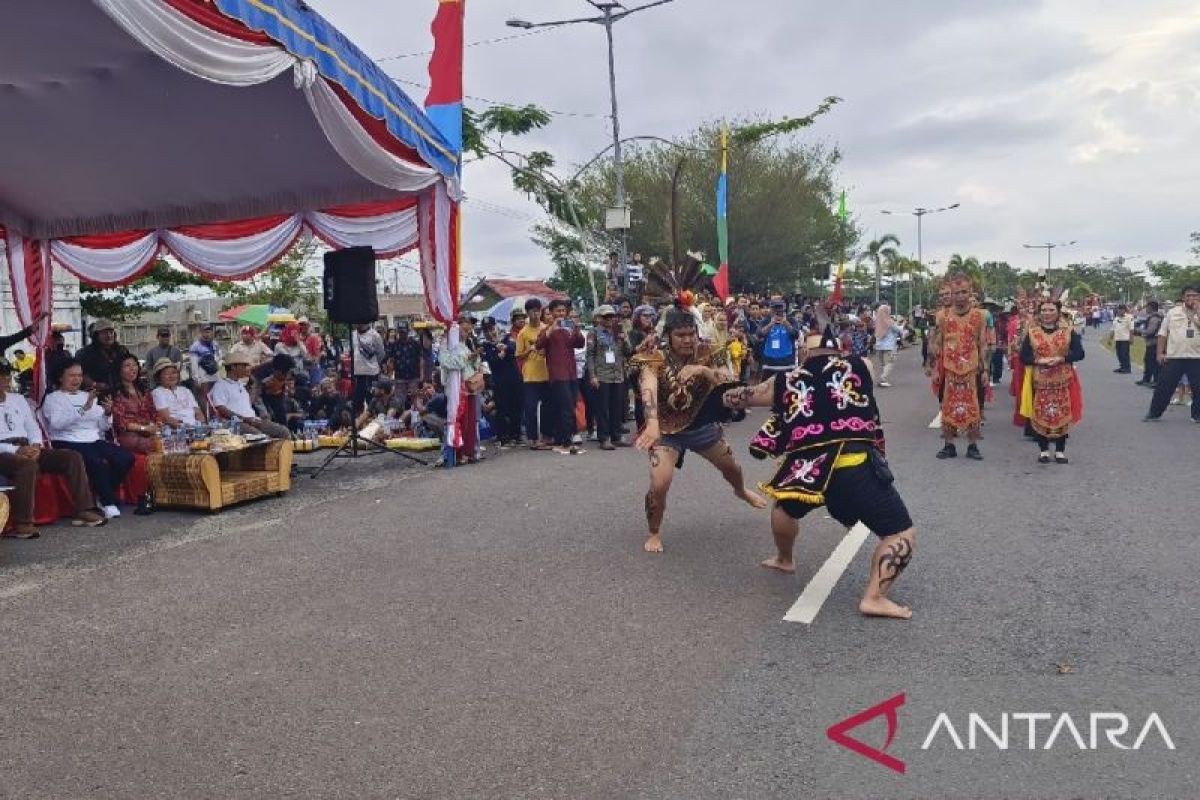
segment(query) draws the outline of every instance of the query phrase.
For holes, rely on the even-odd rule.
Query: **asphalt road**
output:
[[[11,798],[453,798],[1200,797],[1197,656],[1197,427],[1175,406],[1158,425],[1138,422],[1150,399],[1088,333],[1091,359],[1081,363],[1087,408],[1065,466],[1035,464],[1036,450],[1009,423],[1009,397],[1000,391],[982,443],[985,461],[937,461],[933,398],[911,352],[902,356],[891,390],[881,390],[892,464],[919,531],[917,556],[893,593],[916,611],[912,623],[863,619],[856,613],[870,538],[810,626],[781,619],[845,533],[829,518],[806,525],[798,550],[799,575],[782,576],[756,566],[771,551],[766,515],[735,502],[715,471],[691,458],[671,491],[662,556],[642,554],[645,457],[630,451],[569,456],[506,451],[475,467],[435,473],[392,458],[342,465],[318,482],[301,478],[292,494],[213,516],[162,512],[86,532],[55,526],[36,542],[0,542],[0,797]],[[830,724],[903,693],[891,755],[906,764],[902,775],[828,740]],[[1113,748],[1100,731],[1097,750],[1081,750],[1067,728],[1044,750],[1050,727],[1067,711],[1088,746],[1090,712],[1126,713],[1130,748],[1149,713],[1159,713],[1175,750],[1152,732],[1138,750]],[[1003,713],[1049,713],[1029,750],[1025,722],[1011,719],[1006,751],[980,733],[974,750],[966,749],[971,711],[998,731]],[[879,749],[888,735],[880,717],[849,734]],[[928,732],[944,711],[964,744],[960,751],[944,729],[923,749]],[[739,454],[763,413],[727,432]],[[761,480],[770,467],[743,456],[748,472]]]

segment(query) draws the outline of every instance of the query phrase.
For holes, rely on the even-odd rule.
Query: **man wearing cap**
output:
[[[621,430],[625,409],[625,361],[629,353],[627,338],[613,306],[601,304],[594,313],[596,328],[587,336],[586,355],[589,378],[596,402],[595,416],[597,435],[601,450],[609,451],[629,445],[621,440]]]
[[[206,393],[212,389],[219,377],[219,363],[221,359],[221,352],[219,346],[214,339],[214,327],[212,323],[203,323],[200,328],[197,338],[192,344],[188,351],[190,362],[191,379],[197,388]]]
[[[117,343],[114,323],[106,319],[99,319],[91,326],[92,342],[79,350],[76,356],[80,362],[84,374],[83,389],[88,390],[95,389],[98,393],[109,390],[119,385],[119,379],[116,373],[121,361],[129,352],[125,347]]]
[[[242,424],[253,430],[273,438],[284,439],[290,438],[290,433],[286,427],[260,418],[255,412],[246,385],[249,381],[250,371],[249,361],[244,355],[231,353],[224,359],[225,375],[213,382],[209,395],[209,400],[215,410],[217,417],[224,420],[239,419]]]
[[[273,353],[270,347],[259,338],[257,329],[253,326],[247,325],[240,330],[240,340],[230,347],[230,355],[239,354],[246,357],[252,368],[257,367],[271,360]]]
[[[182,353],[179,348],[174,346],[171,341],[171,330],[167,327],[159,327],[157,331],[157,344],[148,350],[145,356],[144,363],[148,368],[154,367],[161,359],[166,359],[177,366],[181,365],[183,360]]]
[[[9,495],[13,524],[12,530],[2,535],[8,538],[31,539],[40,535],[33,524],[35,493],[39,471],[65,476],[76,513],[73,525],[92,527],[103,525],[107,520],[96,508],[82,457],[75,451],[63,449],[49,449],[45,447],[42,432],[26,399],[22,396],[9,391],[12,369],[6,360],[0,359],[0,473],[14,485]]]

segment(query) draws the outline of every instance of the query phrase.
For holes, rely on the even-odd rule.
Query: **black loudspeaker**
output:
[[[332,322],[347,324],[374,323],[379,317],[375,269],[375,253],[373,248],[364,246],[325,252],[324,259],[323,292],[325,309]]]

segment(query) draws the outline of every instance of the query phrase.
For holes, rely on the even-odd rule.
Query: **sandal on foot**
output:
[[[40,538],[40,533],[32,524],[16,524],[11,530],[0,534],[0,537],[25,540]]]

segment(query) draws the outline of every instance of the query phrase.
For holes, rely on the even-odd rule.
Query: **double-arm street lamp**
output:
[[[900,211],[882,210],[881,214],[890,215],[908,214],[917,217],[917,229],[918,265],[923,268],[923,235],[922,222],[924,216],[954,210],[960,208],[960,202],[945,207],[935,208],[916,207],[910,211]],[[912,279],[910,275],[909,286],[909,312],[911,315],[912,303]]]
[[[1047,274],[1051,268],[1051,261],[1052,251],[1059,247],[1071,246],[1077,243],[1077,240],[1073,240],[1065,242],[1038,244],[1023,244],[1023,247],[1029,249],[1045,249],[1047,253]]]
[[[624,286],[624,272],[629,261],[625,231],[629,228],[630,213],[626,207],[623,158],[620,133],[613,39],[613,24],[638,12],[674,1],[670,0],[657,0],[632,8],[625,8],[621,3],[608,0],[586,0],[602,14],[598,16],[586,17],[535,23],[519,19],[509,19],[506,23],[509,27],[528,29],[586,23],[602,25],[606,32],[608,52],[609,82],[613,136],[613,151],[616,185],[614,214],[616,218],[608,227],[621,230],[619,250],[622,286]]]

